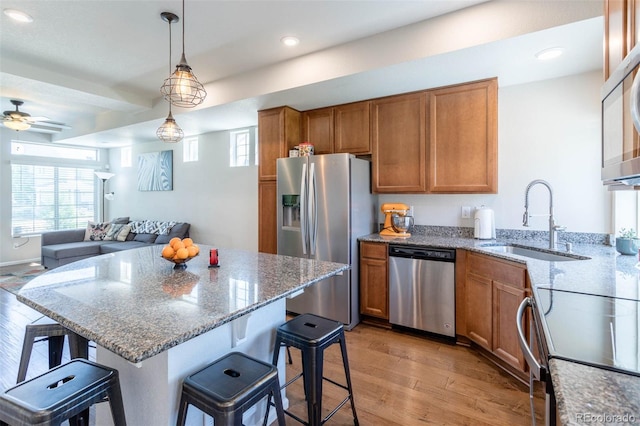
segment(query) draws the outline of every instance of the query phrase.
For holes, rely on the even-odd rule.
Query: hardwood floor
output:
[[[356,408],[360,425],[408,426],[415,425],[530,425],[529,396],[527,387],[499,369],[471,349],[405,333],[360,324],[346,335]],[[13,294],[0,289],[0,391],[13,386],[16,379],[25,325],[39,318],[40,314],[18,302]],[[325,376],[345,384],[339,345],[334,345],[325,351]],[[35,344],[27,379],[47,370],[46,343]],[[305,418],[302,383],[301,379],[286,389],[292,411]],[[324,389],[323,410],[325,416],[346,395],[345,391],[325,381]],[[353,425],[350,407],[348,403],[326,424],[331,425]],[[293,364],[287,367],[287,377],[293,377],[300,367],[299,351],[292,348]],[[542,391],[538,387],[535,400],[537,413],[544,413]],[[287,425],[299,424],[288,418]],[[65,346],[65,361],[69,357]]]

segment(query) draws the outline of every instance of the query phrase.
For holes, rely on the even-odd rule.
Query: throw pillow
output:
[[[124,224],[112,223],[108,228],[108,230],[105,236],[104,235],[104,240],[111,241],[116,240],[116,238],[118,234],[125,225]]]
[[[129,218],[128,216],[126,217],[118,217],[111,220],[111,223],[114,224],[125,224],[125,225],[129,223]]]
[[[116,236],[116,240],[119,241],[126,241],[127,237],[129,234],[131,230],[131,227],[128,225],[124,225],[121,229]]]
[[[110,222],[95,223],[89,220],[85,233],[84,241],[102,241],[106,235],[109,227],[110,226]]]

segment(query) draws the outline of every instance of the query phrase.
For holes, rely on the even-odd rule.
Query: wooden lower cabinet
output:
[[[258,239],[258,252],[277,254],[277,216],[276,208],[277,188],[276,181],[263,181],[258,184]]]
[[[525,265],[496,258],[472,252],[467,252],[464,293],[465,306],[457,308],[465,309],[466,325],[466,337],[495,356],[500,361],[505,363],[517,372],[523,372],[527,371],[526,363],[518,342],[517,328],[515,322],[516,315],[519,304],[528,293]]]
[[[385,320],[389,320],[389,300],[388,277],[388,245],[383,243],[360,242],[360,282],[360,314]]]

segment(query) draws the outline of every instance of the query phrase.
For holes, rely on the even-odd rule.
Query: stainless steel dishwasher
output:
[[[389,245],[389,322],[393,324],[455,338],[455,250],[414,246]]]

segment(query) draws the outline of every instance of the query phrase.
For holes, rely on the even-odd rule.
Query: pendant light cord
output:
[[[183,0],[182,3],[182,10],[183,14],[182,18],[183,22],[182,35],[182,53],[184,56],[185,50],[185,0]]]
[[[171,67],[172,47],[172,33],[171,28],[173,20],[169,20],[169,74],[171,77]],[[171,102],[169,102],[170,107],[169,108],[169,113],[171,116]],[[169,93],[173,92],[172,91],[172,86],[170,85]]]

